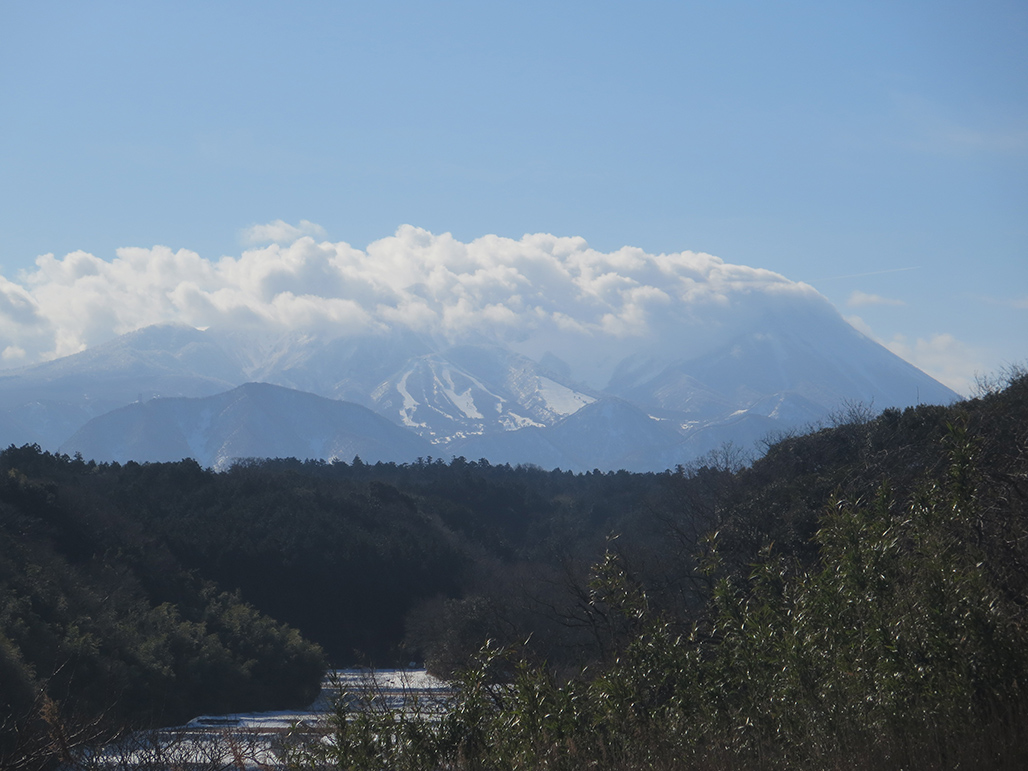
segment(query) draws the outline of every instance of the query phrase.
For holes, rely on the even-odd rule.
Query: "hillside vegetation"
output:
[[[1026,759],[1028,545],[1028,376],[1014,371],[1005,386],[953,406],[888,410],[877,418],[853,408],[830,428],[780,441],[748,467],[730,446],[693,467],[657,474],[560,472],[457,459],[396,465],[253,460],[217,474],[188,461],[171,464],[99,464],[12,446],[0,455],[0,669],[3,721],[0,752],[44,763],[81,735],[117,725],[176,721],[204,711],[283,706],[308,701],[326,664],[419,662],[465,683],[453,713],[440,724],[409,721],[387,733],[342,712],[335,754],[301,760],[345,767],[575,768],[866,767],[1020,767]]]
[[[630,554],[613,544],[596,564],[581,597],[578,620],[596,635],[598,659],[568,678],[533,657],[523,646],[488,644],[461,676],[458,697],[442,722],[389,712],[335,714],[336,742],[298,751],[297,762],[344,768],[797,768],[1023,768],[1028,762],[1028,631],[1025,624],[1028,570],[1028,378],[1020,373],[1005,390],[949,408],[924,408],[886,414],[780,443],[751,468],[722,476],[709,468],[675,476],[680,508],[661,511],[657,518],[695,552],[690,575],[635,571]],[[691,613],[673,596],[675,587],[705,598]],[[718,528],[693,541],[696,516]]]

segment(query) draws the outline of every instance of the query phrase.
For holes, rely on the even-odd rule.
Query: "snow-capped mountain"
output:
[[[465,345],[410,359],[402,368],[378,385],[371,394],[376,409],[442,446],[473,436],[500,434],[531,427],[541,428],[551,425],[594,401],[595,397],[561,382],[559,377],[527,358],[496,346],[475,346]]]
[[[32,442],[103,458],[169,459],[186,454],[213,465],[238,455],[352,456],[398,460],[430,454],[580,470],[605,469],[659,470],[687,462],[728,441],[749,449],[761,437],[810,425],[846,404],[862,403],[876,410],[920,403],[948,403],[959,396],[852,328],[829,306],[763,314],[733,339],[709,346],[700,356],[678,356],[675,350],[640,349],[613,367],[609,384],[601,390],[580,385],[571,366],[549,353],[534,360],[494,340],[454,345],[407,331],[333,337],[293,334],[275,338],[170,325],[145,328],[73,356],[0,375],[0,443]],[[397,432],[377,434],[375,450],[333,439],[342,418],[314,408],[295,392],[351,402],[349,421],[358,403],[390,422]],[[296,389],[289,398],[260,396],[253,390],[225,393],[252,380]],[[229,401],[161,400],[154,397],[214,397]]]

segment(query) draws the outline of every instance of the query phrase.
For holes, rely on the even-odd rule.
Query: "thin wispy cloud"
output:
[[[1028,153],[1028,129],[1014,129],[995,131],[990,131],[961,126],[950,126],[939,132],[936,138],[936,144],[951,149],[961,149],[999,154],[1023,155]]]
[[[847,301],[847,306],[854,308],[869,306],[904,306],[906,303],[898,299],[886,298],[879,295],[866,293],[855,289],[851,294]]]
[[[908,133],[904,143],[913,150],[939,155],[984,155],[1022,157],[1028,154],[1028,127],[1023,120],[995,120],[989,125],[982,123],[976,124],[965,116],[956,116],[952,113],[947,114],[942,106],[920,95],[905,93],[894,93],[893,98],[901,124],[906,126]]]
[[[288,244],[294,242],[303,236],[320,237],[325,237],[325,230],[318,224],[302,219],[297,227],[281,220],[276,220],[270,223],[253,225],[241,232],[241,242],[245,245],[254,245],[271,243]]]
[[[910,271],[919,269],[921,266],[914,266],[910,267],[905,267],[853,274],[839,275],[814,279],[815,283],[827,281],[868,277]]]
[[[979,298],[987,304],[998,306],[1007,307],[1019,310],[1028,310],[1028,295],[1023,296],[1008,298],[989,297],[989,296]]]

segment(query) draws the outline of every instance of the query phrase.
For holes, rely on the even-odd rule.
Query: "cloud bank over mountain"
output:
[[[496,340],[539,360],[549,351],[571,365],[579,379],[601,386],[615,364],[629,354],[700,355],[768,313],[796,311],[836,314],[831,305],[811,287],[769,271],[729,263],[708,254],[689,252],[654,255],[629,246],[607,254],[590,248],[584,239],[532,233],[517,240],[488,235],[465,244],[447,233],[437,235],[409,225],[361,250],[342,242],[317,241],[321,228],[304,220],[298,228],[279,221],[247,230],[246,242],[273,242],[212,261],[186,249],[122,247],[111,261],[80,251],[58,258],[51,254],[38,257],[35,268],[12,279],[0,276],[0,366],[12,367],[64,356],[150,324],[168,322],[276,335],[301,334],[323,337],[372,336],[407,330],[447,343]]]

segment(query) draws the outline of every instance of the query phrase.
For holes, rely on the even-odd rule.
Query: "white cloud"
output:
[[[870,326],[861,316],[852,315],[843,317],[853,327],[863,334],[879,342],[881,342]]]
[[[869,306],[904,306],[905,302],[895,299],[885,298],[878,295],[865,293],[855,289],[851,294],[847,301],[847,306],[854,308]]]
[[[443,340],[496,339],[538,359],[549,351],[567,361],[584,381],[601,384],[616,362],[633,352],[676,358],[703,353],[770,310],[803,304],[834,314],[828,302],[812,288],[769,271],[728,264],[708,254],[688,252],[653,255],[629,246],[609,254],[591,249],[584,240],[536,233],[517,240],[490,235],[465,243],[407,225],[360,251],[345,243],[318,242],[304,233],[317,227],[302,221],[299,228],[276,222],[259,228],[262,236],[285,240],[212,261],[190,251],[163,247],[119,249],[111,261],[78,251],[59,259],[47,254],[37,259],[35,269],[12,281],[0,277],[0,348],[8,365],[38,361],[64,355],[153,323],[173,321],[211,329],[260,328],[272,334],[298,332],[329,337],[363,335],[402,327]]]
[[[982,354],[974,348],[964,343],[948,333],[941,333],[928,338],[919,338],[912,342],[908,341],[903,335],[897,335],[885,345],[894,353],[908,361],[939,381],[961,394],[966,396],[971,394],[974,388],[973,373],[987,371]]]
[[[273,243],[286,244],[294,242],[304,236],[324,237],[326,234],[324,229],[318,224],[302,219],[297,227],[280,220],[276,220],[270,223],[252,225],[241,233],[241,242],[247,245]]]
[[[863,318],[854,315],[844,317],[849,324],[865,335],[883,345],[891,351],[958,393],[967,396],[973,391],[975,374],[989,370],[984,363],[987,357],[983,352],[947,333],[936,334],[928,338],[918,338],[913,341],[908,340],[906,336],[897,333],[890,341],[880,338]]]

